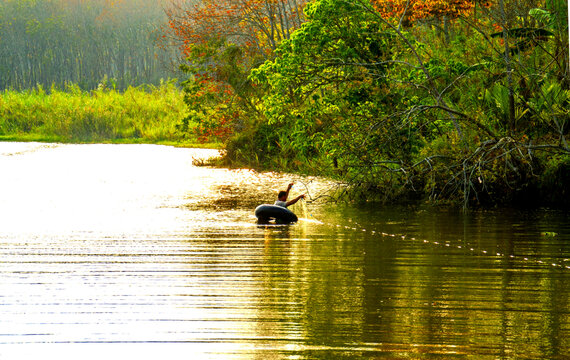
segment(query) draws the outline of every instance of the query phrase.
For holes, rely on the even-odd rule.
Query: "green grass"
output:
[[[215,148],[219,144],[200,144],[194,134],[179,132],[177,128],[186,114],[186,106],[183,100],[183,93],[171,82],[166,82],[158,86],[131,87],[121,92],[103,87],[93,91],[85,91],[74,85],[69,85],[64,89],[51,88],[48,92],[40,87],[25,91],[17,91],[7,90],[0,92],[0,141],[29,141],[75,143],[149,143],[193,147],[197,146]]]

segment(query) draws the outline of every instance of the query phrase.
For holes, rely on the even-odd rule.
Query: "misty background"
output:
[[[167,22],[161,1],[137,0],[0,0],[0,90],[9,89],[20,90],[41,86],[48,89],[52,86],[64,87],[71,82],[83,89],[93,89],[101,84],[118,89],[145,84],[159,84],[162,80],[176,76],[176,67],[171,64],[172,51],[158,46],[157,39],[161,37],[160,28]]]

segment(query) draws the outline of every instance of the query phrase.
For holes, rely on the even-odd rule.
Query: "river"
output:
[[[194,166],[194,161],[216,155],[214,151],[151,145],[73,145],[26,143],[0,143],[0,359],[24,358],[102,358],[126,347],[130,358],[155,358],[170,350],[176,357],[207,359],[570,359],[570,214],[566,211],[501,209],[461,212],[426,206],[395,206],[334,204],[326,201],[326,192],[333,184],[321,179],[282,174]],[[315,200],[295,205],[294,210],[302,218],[297,224],[286,226],[257,226],[253,211],[258,204],[273,202],[277,192],[294,180],[292,195],[306,193]]]

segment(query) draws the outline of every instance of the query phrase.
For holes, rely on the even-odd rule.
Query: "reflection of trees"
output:
[[[569,254],[570,246],[564,240],[548,241],[535,237],[543,225],[552,227],[554,223],[543,224],[531,215],[524,220],[519,213],[473,213],[460,216],[438,212],[418,212],[407,210],[401,212],[379,211],[366,220],[360,220],[360,227],[391,228],[392,233],[405,229],[409,238],[376,236],[367,233],[324,226],[308,228],[306,235],[273,233],[266,245],[264,262],[262,300],[264,312],[261,320],[270,318],[276,321],[257,325],[263,336],[276,335],[285,344],[303,344],[297,350],[313,358],[325,358],[350,353],[351,348],[358,347],[362,353],[371,356],[378,353],[425,353],[444,358],[453,354],[466,354],[514,359],[522,356],[560,358],[570,345],[565,332],[570,320],[567,312],[569,291],[564,285],[569,275],[563,270],[521,261],[520,254],[539,256],[548,259],[560,253]],[[408,239],[411,237],[462,246],[434,246]],[[337,222],[348,221],[354,213],[346,213]],[[491,251],[487,256],[476,252],[484,249]]]
[[[567,275],[549,266],[538,266],[533,261],[523,262],[521,255],[549,260],[561,252],[556,242],[548,242],[538,236],[540,223],[535,217],[526,213],[529,218],[523,219],[520,213],[476,213],[459,217],[432,213],[423,213],[417,220],[420,234],[418,238],[463,245],[462,249],[442,246],[436,247],[418,245],[409,249],[399,249],[398,257],[407,256],[406,261],[398,261],[399,278],[395,287],[398,293],[392,310],[398,314],[394,322],[396,343],[405,344],[422,344],[428,348],[438,346],[438,351],[444,353],[447,345],[458,346],[449,350],[502,356],[500,358],[517,358],[521,356],[536,356],[544,358],[552,358],[568,347],[568,343],[561,344],[563,324],[568,324],[568,317],[565,311],[568,305],[568,290],[563,287],[563,280]],[[482,249],[490,250],[490,255],[478,255]],[[568,254],[569,246],[563,252]]]
[[[327,216],[328,224],[346,224],[398,233],[398,229],[407,231],[407,238],[374,235],[368,232],[302,222],[292,226],[249,226],[246,234],[239,228],[208,229],[204,239],[192,241],[188,247],[191,254],[195,288],[191,288],[196,304],[205,306],[206,318],[222,319],[211,332],[243,341],[254,356],[264,360],[269,352],[316,359],[386,355],[439,358],[444,359],[454,356],[467,356],[515,359],[524,357],[553,359],[562,358],[570,347],[567,330],[570,323],[568,277],[570,273],[565,270],[522,261],[520,254],[539,256],[545,260],[560,253],[569,258],[570,250],[567,235],[548,239],[535,236],[545,227],[563,234],[560,220],[496,212],[457,216],[435,211],[423,212],[407,208],[403,210],[335,210],[340,214]],[[474,254],[470,248],[496,250],[504,256]],[[463,246],[435,246],[410,237]],[[359,224],[349,221],[359,216]]]
[[[338,346],[352,343],[361,338],[362,311],[353,311],[362,307],[363,280],[362,271],[354,268],[354,264],[362,263],[362,254],[359,250],[359,245],[348,240],[328,241],[335,238],[335,233],[327,233],[324,241],[319,241],[321,233],[313,234],[314,229],[323,230],[323,226],[307,229],[299,223],[288,235],[285,230],[275,231],[276,227],[266,229],[266,248],[263,277],[263,288],[260,298],[259,312],[261,320],[258,325],[259,335],[281,341],[281,345],[287,344],[300,345],[316,348],[323,346]],[[290,351],[300,350],[293,345]],[[275,322],[267,322],[266,319],[275,319]],[[309,234],[309,239],[304,234],[306,230]]]
[[[329,242],[310,242],[308,249],[310,253],[308,266],[304,279],[306,283],[305,288],[304,311],[302,320],[305,325],[305,336],[309,344],[315,345],[339,346],[357,343],[362,336],[363,312],[361,311],[364,292],[363,257],[359,241],[354,242],[349,239],[343,239],[343,234],[333,234],[332,239],[337,239]]]

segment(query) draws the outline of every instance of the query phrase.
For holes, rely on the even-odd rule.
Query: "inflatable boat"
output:
[[[264,204],[259,206],[255,210],[255,215],[258,219],[259,222],[268,222],[273,219],[275,219],[275,222],[279,224],[287,224],[299,221],[298,220],[298,217],[291,211],[287,208],[275,205]]]

